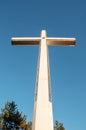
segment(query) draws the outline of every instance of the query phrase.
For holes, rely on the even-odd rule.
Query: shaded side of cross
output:
[[[41,37],[18,37],[12,38],[12,45],[29,45],[27,46],[32,45],[40,45],[41,39],[46,38],[46,44],[49,46],[74,46],[76,41],[76,39],[74,38],[61,38],[57,37],[59,38],[51,37],[47,37],[46,35],[46,31],[44,30],[42,30],[41,35]]]

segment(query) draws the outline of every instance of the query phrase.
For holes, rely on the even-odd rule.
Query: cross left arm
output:
[[[28,38],[29,37],[24,37],[20,38],[22,37],[16,37],[18,38],[13,38],[11,39],[12,45],[39,45],[41,40],[42,39],[38,37],[34,37]]]

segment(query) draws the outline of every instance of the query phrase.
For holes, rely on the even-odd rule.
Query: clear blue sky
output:
[[[39,37],[42,29],[47,30],[47,35],[50,37],[76,37],[77,41],[76,47],[49,47],[50,62],[51,74],[51,80],[53,99],[53,110],[54,120],[58,120],[64,124],[66,130],[80,130],[85,129],[86,121],[86,1],[84,0],[0,0],[0,109],[4,107],[4,104],[8,101],[15,101],[18,106],[19,110],[23,112],[26,115],[28,115],[28,121],[32,120],[33,110],[35,85],[38,54],[38,47],[15,47],[11,45],[11,37],[21,36],[26,37],[37,36]]]

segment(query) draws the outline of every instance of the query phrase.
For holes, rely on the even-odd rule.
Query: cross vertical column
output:
[[[49,101],[49,76],[50,78],[49,74],[49,70],[48,72],[49,68],[47,67],[49,67],[49,63],[48,60],[49,62],[48,55],[48,50],[46,42],[46,32],[44,31],[42,31],[41,36],[40,49],[39,64],[38,68],[39,68],[37,84],[38,84],[37,89],[38,90],[37,93],[37,101],[36,99],[34,106],[35,104],[34,109],[34,116],[35,116],[33,120],[33,126],[32,130],[53,130],[53,122],[52,107],[52,102]]]

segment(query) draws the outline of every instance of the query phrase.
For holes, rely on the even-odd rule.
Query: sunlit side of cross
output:
[[[53,130],[53,120],[52,103],[51,89],[50,84],[50,78],[49,61],[48,50],[47,46],[74,46],[75,44],[76,39],[74,38],[59,38],[47,37],[46,35],[46,31],[44,30],[42,30],[41,35],[41,37],[22,37],[12,38],[12,45],[28,45],[26,46],[33,45],[38,45],[40,46],[39,53],[39,57],[37,73],[36,82],[35,98],[34,105],[34,112],[33,117],[32,130]]]

